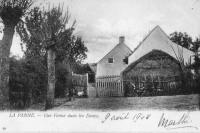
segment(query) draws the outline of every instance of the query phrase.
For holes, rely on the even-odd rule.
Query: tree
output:
[[[45,109],[53,108],[54,104],[55,85],[56,80],[55,79],[55,63],[56,53],[55,55],[56,48],[56,44],[59,44],[61,39],[64,32],[65,25],[66,25],[68,21],[68,17],[66,14],[63,16],[62,10],[60,6],[57,7],[54,7],[48,11],[45,11],[44,14],[44,18],[41,24],[41,27],[37,29],[32,29],[36,31],[33,31],[34,35],[35,33],[34,37],[39,40],[44,44],[47,51],[47,59],[48,77],[48,83],[46,100]]]
[[[12,43],[14,33],[16,25],[17,25],[21,18],[22,17],[23,17],[28,9],[29,9],[33,2],[33,0],[2,0],[0,3],[0,18],[1,18],[4,25],[3,34],[3,38],[1,42],[0,43],[0,94],[2,98],[3,96],[3,101],[5,101],[5,103],[9,103],[9,61],[10,50]]]
[[[86,56],[87,49],[84,45],[84,43],[80,37],[76,37],[73,33],[75,24],[75,20],[71,26],[67,27],[68,22],[70,18],[68,11],[63,15],[63,9],[59,6],[48,10],[49,11],[42,11],[37,7],[31,10],[25,19],[25,23],[21,22],[17,27],[17,31],[21,37],[22,43],[21,45],[23,49],[25,46],[24,52],[26,58],[41,58],[45,60],[47,57],[48,67],[49,79],[48,83],[47,94],[46,109],[51,108],[53,105],[54,94],[55,88],[55,64],[59,64],[60,62],[65,63],[72,65],[77,62],[80,62],[87,57]],[[42,63],[46,66],[45,62]]]
[[[195,40],[185,32],[183,33],[179,32],[175,32],[171,34],[170,35],[170,39],[174,42],[194,52],[194,55],[191,57],[194,57],[194,62],[189,62],[185,64],[184,61],[183,55],[183,51],[181,50],[177,50],[180,51],[176,54],[174,50],[173,48],[173,50],[179,63],[180,63],[181,68],[181,72],[182,76],[181,77],[183,88],[189,89],[190,87],[190,91],[195,90],[196,92],[195,88],[199,88],[199,82],[200,76],[199,72],[200,68],[200,60],[199,55],[200,39],[198,38],[195,39]],[[193,73],[192,74],[191,69],[193,69],[195,73]]]
[[[200,42],[200,38],[193,39],[192,37],[185,32],[184,33],[178,32],[172,32],[174,33],[170,34],[170,39],[177,44],[182,46],[194,52],[194,62],[191,67],[195,70],[196,75],[199,75],[200,60],[198,52],[199,52]]]
[[[170,34],[170,39],[177,44],[186,48],[190,50],[191,50],[192,44],[192,37],[190,37],[185,31],[184,33],[180,32],[174,32]]]
[[[199,74],[200,66],[200,59],[199,54],[200,42],[200,38],[196,38],[193,44],[193,50],[195,54],[194,59],[195,62],[193,64],[194,69],[197,77],[200,77],[200,72]]]

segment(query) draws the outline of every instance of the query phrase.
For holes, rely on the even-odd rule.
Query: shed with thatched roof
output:
[[[153,94],[153,91],[162,89],[166,90],[177,89],[181,88],[181,79],[183,68],[183,64],[187,63],[192,62],[191,58],[194,54],[193,52],[177,44],[172,42],[165,33],[159,26],[156,26],[144,39],[135,49],[129,59],[130,64],[123,70],[121,74],[124,82],[125,95],[132,95],[134,90],[143,90],[148,89],[148,93]],[[143,93],[146,91],[141,91],[139,92]]]

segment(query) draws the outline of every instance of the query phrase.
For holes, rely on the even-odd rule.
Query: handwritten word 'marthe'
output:
[[[158,124],[158,127],[164,127],[166,129],[171,129],[186,128],[191,128],[198,129],[197,127],[189,125],[190,123],[191,125],[191,121],[190,118],[189,113],[183,113],[183,115],[181,115],[181,117],[177,119],[167,119],[164,113],[162,113],[161,117]]]

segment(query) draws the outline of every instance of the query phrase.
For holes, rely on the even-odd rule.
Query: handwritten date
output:
[[[126,113],[116,114],[107,113],[102,121],[102,123],[105,123],[107,121],[116,121],[129,120],[127,119],[134,121],[132,122],[136,122],[140,120],[148,120],[150,118],[151,114],[146,114],[140,113],[132,114],[129,112]]]

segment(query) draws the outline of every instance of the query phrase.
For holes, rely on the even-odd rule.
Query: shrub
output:
[[[61,63],[57,63],[56,66],[56,78],[55,93],[55,97],[64,97],[67,95],[65,94],[69,92],[69,88],[71,87],[70,84],[70,78],[67,77],[70,77],[71,71],[68,65]]]
[[[22,59],[18,60],[14,57],[13,56],[10,60],[10,77],[9,82],[10,88],[9,92],[10,96],[10,102],[12,107],[15,108],[22,108],[30,106],[33,103],[43,102],[44,98],[45,100],[46,86],[47,80],[46,73],[46,69],[40,62],[40,60],[33,59],[31,60]]]

